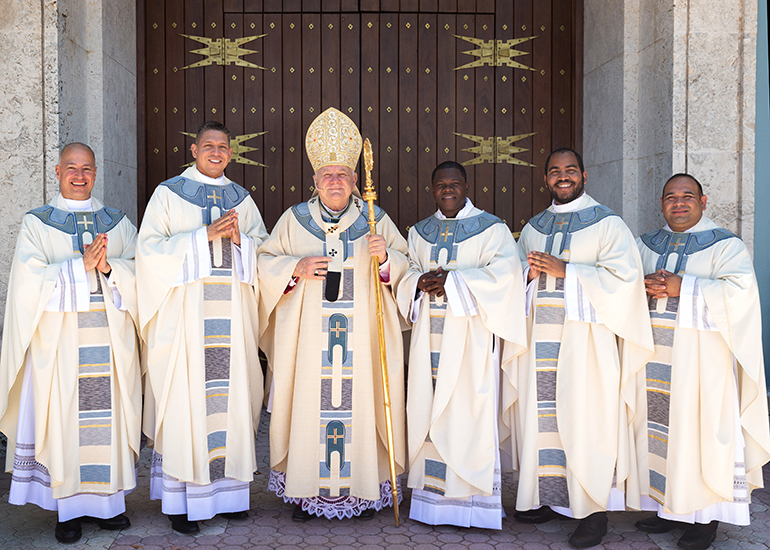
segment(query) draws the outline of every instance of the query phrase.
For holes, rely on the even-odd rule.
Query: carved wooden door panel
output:
[[[223,121],[235,138],[235,156],[225,174],[251,192],[270,229],[284,210],[311,195],[312,170],[304,152],[304,135],[311,122],[325,108],[333,106],[348,114],[375,146],[374,180],[380,203],[402,230],[433,213],[435,206],[430,189],[430,174],[437,163],[450,159],[466,163],[474,204],[503,218],[515,233],[549,201],[542,183],[542,164],[553,147],[581,145],[581,0],[170,0],[161,2],[140,2],[140,47],[144,47],[140,101],[140,211],[159,182],[182,171],[182,166],[193,161],[189,149],[196,127],[209,118]]]

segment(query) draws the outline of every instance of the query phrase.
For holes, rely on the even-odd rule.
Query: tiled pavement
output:
[[[408,520],[409,490],[404,490],[404,501],[400,507],[401,527],[395,527],[391,509],[377,513],[372,520],[329,520],[317,518],[305,524],[294,523],[290,517],[292,508],[267,491],[267,470],[262,470],[251,487],[251,512],[247,521],[228,521],[218,517],[201,523],[201,533],[193,537],[180,535],[172,531],[168,519],[161,514],[159,501],[149,501],[149,450],[145,449],[141,456],[138,487],[127,499],[127,512],[133,525],[123,532],[102,531],[94,524],[84,524],[82,541],[65,547],[75,549],[151,550],[196,548],[201,550],[254,548],[265,549],[314,548],[366,549],[370,548],[471,550],[504,549],[540,550],[570,548],[566,541],[578,522],[574,520],[557,521],[535,526],[521,524],[510,518],[504,520],[502,531],[457,528],[448,526],[433,527]],[[55,513],[42,510],[32,505],[21,507],[8,505],[9,474],[1,474],[0,479],[0,549],[66,548],[54,539]],[[720,526],[714,548],[748,550],[770,548],[770,490],[755,491],[751,508],[752,524],[748,527]],[[680,530],[654,536],[636,531],[634,522],[647,514],[630,513],[610,513],[609,533],[604,538],[603,547],[611,550],[634,549],[675,549]],[[268,449],[267,426],[268,415],[264,413],[258,440],[258,462],[262,468],[267,464]],[[515,479],[511,476],[503,476],[504,505],[509,514],[513,514],[515,499]],[[770,486],[770,467],[765,467],[765,484]]]

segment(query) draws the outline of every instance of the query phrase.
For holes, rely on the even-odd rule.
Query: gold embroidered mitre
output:
[[[306,137],[306,151],[315,173],[324,166],[335,165],[341,165],[346,166],[355,171],[362,146],[362,138],[354,122],[342,112],[334,108],[328,108],[315,119],[308,129]]]

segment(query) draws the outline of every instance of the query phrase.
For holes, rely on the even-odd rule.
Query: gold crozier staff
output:
[[[382,381],[386,423],[391,487],[394,503],[393,507],[396,526],[399,526],[398,490],[397,485],[390,397],[384,328],[383,310],[378,258],[372,256],[372,267],[375,286],[376,311]],[[377,196],[370,173],[373,168],[373,154],[370,141],[367,137],[364,143],[364,155],[366,178],[364,192],[362,197],[368,204],[369,219],[368,223],[371,235],[376,234],[376,219],[374,205]]]

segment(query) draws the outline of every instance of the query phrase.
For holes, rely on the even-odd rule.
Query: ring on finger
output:
[[[318,276],[319,274],[318,270],[315,270],[314,272],[314,276]]]

